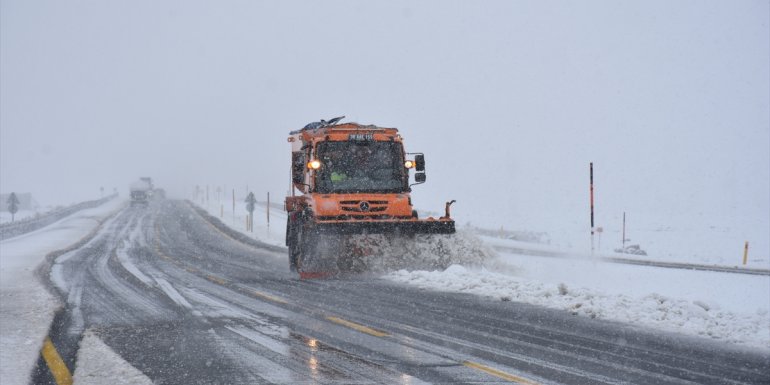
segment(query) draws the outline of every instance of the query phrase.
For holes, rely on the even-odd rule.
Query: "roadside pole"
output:
[[[748,252],[749,246],[749,242],[747,241],[745,241],[744,249],[743,262],[744,267],[747,263]]]
[[[591,254],[594,255],[594,231],[595,233],[594,226],[594,196],[593,173],[593,162],[590,162],[590,215],[591,237]]]

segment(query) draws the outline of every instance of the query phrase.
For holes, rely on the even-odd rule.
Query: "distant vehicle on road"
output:
[[[130,197],[132,206],[139,205],[147,205],[151,196],[152,192],[152,182],[147,180],[150,178],[143,178],[139,180],[134,182],[130,186]]]

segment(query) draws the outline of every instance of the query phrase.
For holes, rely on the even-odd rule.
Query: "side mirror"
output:
[[[425,162],[424,155],[422,154],[418,154],[416,155],[415,156],[415,170],[419,172],[424,171],[425,169]]]
[[[426,174],[423,172],[417,172],[419,173],[415,173],[415,182],[418,183],[424,183],[426,180]]]
[[[302,184],[304,183],[305,158],[303,153],[298,151],[292,153],[292,167],[291,174],[293,183]]]

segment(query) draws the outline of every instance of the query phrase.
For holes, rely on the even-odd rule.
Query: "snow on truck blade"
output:
[[[402,269],[442,269],[455,264],[462,264],[468,266],[478,266],[496,256],[495,250],[485,245],[477,236],[467,232],[460,231],[450,235],[417,235],[413,237],[390,239],[386,237],[373,235],[362,236],[353,240],[352,248],[365,250],[361,259],[368,272],[384,272]]]

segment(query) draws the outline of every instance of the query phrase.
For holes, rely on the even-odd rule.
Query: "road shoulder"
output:
[[[48,255],[77,243],[92,233],[102,221],[122,206],[123,200],[115,199],[99,207],[80,211],[50,226],[22,236],[0,241],[0,347],[0,382],[11,384],[24,384],[28,382],[39,357],[39,353],[57,309],[61,307],[61,303],[46,287],[36,273],[39,267],[45,264]]]
[[[102,341],[93,331],[88,330],[84,334],[80,344],[77,361],[78,365],[73,377],[75,385],[99,385],[108,383],[114,385],[152,385],[152,381],[146,376],[127,362]]]

